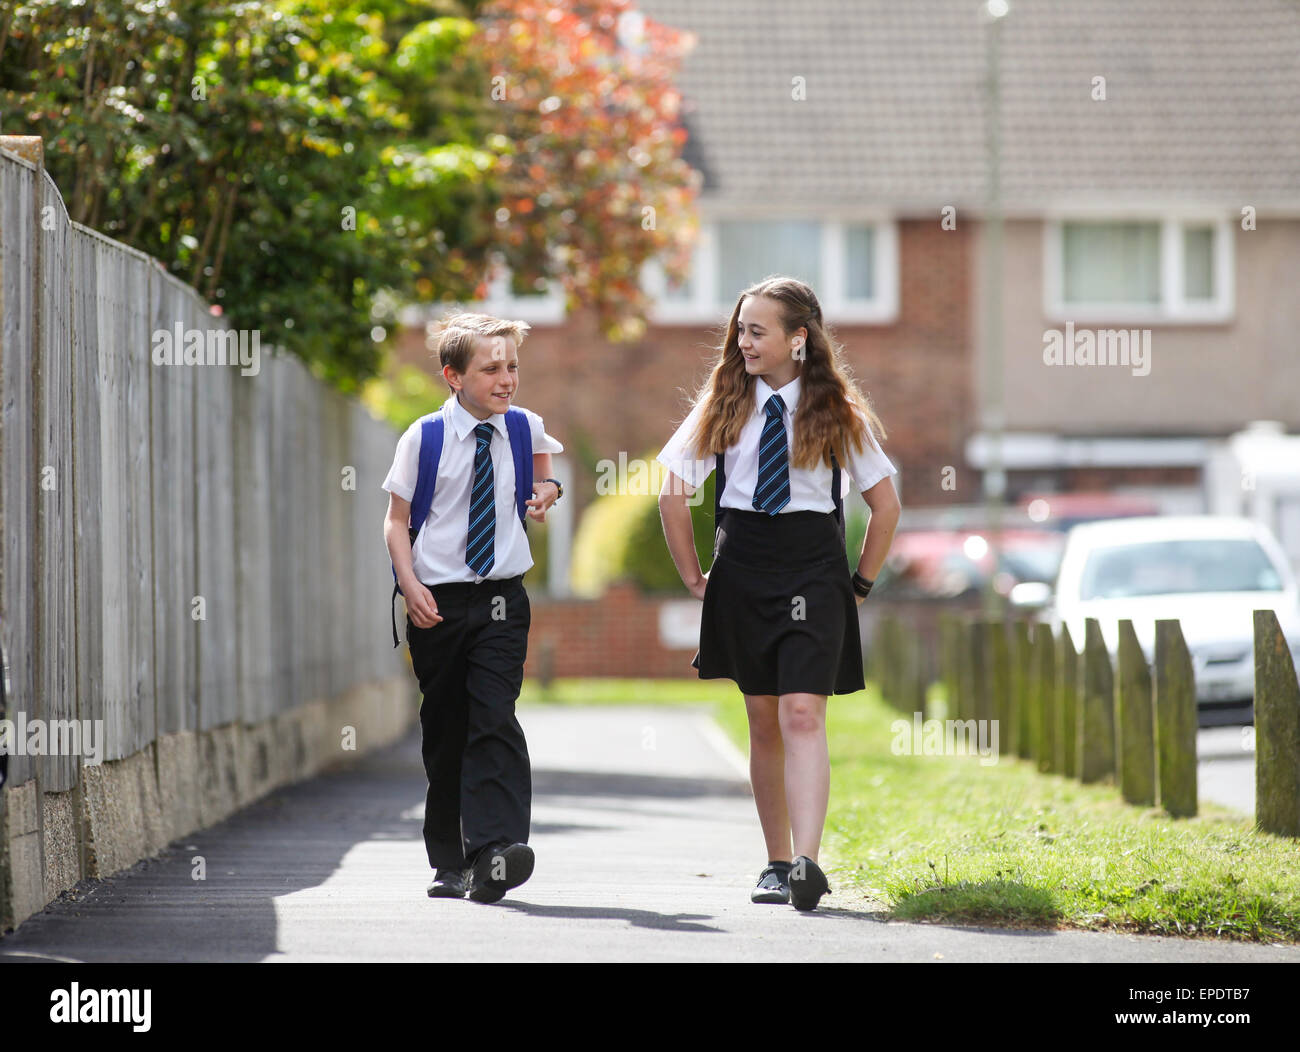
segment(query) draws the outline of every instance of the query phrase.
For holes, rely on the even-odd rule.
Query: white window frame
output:
[[[546,294],[533,297],[517,297],[510,294],[511,273],[498,252],[492,255],[492,277],[488,283],[488,297],[484,300],[464,303],[459,306],[466,311],[485,313],[513,320],[525,321],[530,324],[561,324],[566,320],[565,297],[562,285],[554,281],[548,281]]]
[[[1043,221],[1043,310],[1049,320],[1057,322],[1179,323],[1221,323],[1233,320],[1235,307],[1234,268],[1234,226],[1219,212],[1144,212],[1094,213],[1085,212],[1056,214]],[[1138,304],[1130,302],[1110,302],[1068,303],[1063,299],[1063,226],[1075,222],[1156,222],[1160,227],[1161,298],[1158,304]],[[1184,227],[1212,227],[1215,298],[1211,300],[1187,300],[1184,295]]]
[[[892,324],[897,320],[899,308],[899,271],[897,223],[888,218],[821,220],[820,225],[821,286],[815,289],[827,323]],[[701,221],[692,262],[693,296],[687,300],[665,299],[666,276],[658,259],[647,262],[642,272],[642,285],[652,300],[649,322],[660,325],[715,323],[729,316],[736,303],[720,298],[717,287],[717,220]],[[844,296],[845,228],[860,225],[873,227],[873,272],[876,282],[875,296],[869,299],[849,299]],[[753,222],[763,222],[774,217],[751,217]],[[726,217],[747,221],[750,217]]]

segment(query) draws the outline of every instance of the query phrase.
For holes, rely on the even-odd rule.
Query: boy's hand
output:
[[[404,585],[402,589],[408,614],[413,624],[420,628],[430,628],[443,620],[439,613],[431,592],[418,580],[413,579],[408,585]]]
[[[525,502],[529,509],[526,515],[536,521],[545,522],[545,512],[558,498],[558,488],[554,483],[546,482],[534,483],[533,491],[535,496]]]

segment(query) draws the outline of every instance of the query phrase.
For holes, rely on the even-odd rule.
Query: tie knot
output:
[[[769,418],[779,418],[782,414],[785,408],[784,402],[779,394],[773,394],[768,400],[766,404],[766,411]]]
[[[477,425],[474,430],[477,439],[481,441],[490,441],[493,430],[493,426],[490,423],[484,422]]]

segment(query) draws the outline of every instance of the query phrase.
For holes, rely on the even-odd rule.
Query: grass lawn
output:
[[[1195,936],[1219,936],[1266,942],[1300,942],[1300,842],[1255,832],[1252,820],[1201,800],[1197,818],[1173,820],[1157,809],[1125,805],[1112,785],[1087,786],[1059,776],[1039,774],[1024,762],[1005,759],[986,767],[977,756],[894,755],[892,721],[902,718],[870,684],[866,692],[830,698],[828,724],[832,777],[823,858],[836,890],[855,888],[882,911],[895,918],[1022,927],[1074,927]],[[525,682],[520,704],[686,704],[708,709],[742,750],[747,753],[747,727],[742,698],[730,680],[558,680],[546,700],[534,681]]]

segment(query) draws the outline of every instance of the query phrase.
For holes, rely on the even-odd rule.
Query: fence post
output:
[[[896,624],[895,633],[897,644],[897,663],[895,673],[895,687],[892,699],[893,706],[902,713],[908,711],[911,697],[916,655],[915,641],[904,622],[900,618]]]
[[[903,707],[903,695],[905,691],[906,671],[909,664],[908,641],[903,630],[901,619],[896,616],[891,616],[890,629],[890,691],[888,699],[891,706],[900,711]]]
[[[919,624],[914,623],[912,629],[913,644],[916,658],[913,675],[910,710],[921,713],[922,720],[926,719],[927,701],[927,691],[929,683],[929,673],[931,653],[927,647]]]
[[[1075,648],[1067,625],[1062,621],[1058,645],[1056,690],[1061,733],[1057,743],[1057,769],[1068,777],[1077,777],[1078,771],[1077,743],[1078,737],[1078,654]]]
[[[1078,723],[1078,759],[1079,778],[1084,783],[1094,783],[1114,772],[1115,764],[1113,681],[1113,671],[1098,621],[1088,617],[1085,621],[1085,641],[1083,659],[1083,694]]]
[[[965,614],[958,616],[956,636],[956,642],[958,677],[958,688],[955,701],[947,716],[952,719],[966,719],[973,708],[973,671],[970,639],[971,635],[970,616]]]
[[[954,708],[957,686],[957,675],[954,630],[954,616],[946,611],[939,615],[940,637],[941,679],[945,699],[944,706],[945,717],[950,716]]]
[[[1154,724],[1150,675],[1131,620],[1122,618],[1118,624],[1118,676],[1115,693],[1117,758],[1121,794],[1126,802],[1143,806],[1155,805],[1156,786]]]
[[[999,721],[999,754],[1003,756],[1014,756],[1018,745],[1014,734],[1015,714],[1011,684],[1006,624],[1000,617],[989,620],[988,640],[989,654],[988,662],[993,702],[993,717]]]
[[[888,705],[896,706],[896,671],[898,664],[896,621],[894,614],[886,614],[879,622],[876,670],[879,684],[883,699]]]
[[[1032,649],[1028,622],[1019,618],[1013,624],[1011,657],[1013,692],[1015,696],[1017,719],[1016,737],[1017,745],[1017,755],[1026,759],[1032,758],[1035,745],[1035,730],[1033,694],[1033,672]]]
[[[1300,688],[1288,646],[1273,610],[1254,610],[1254,625],[1256,760],[1256,824],[1260,831],[1293,837],[1300,836]]]
[[[1060,711],[1057,702],[1055,658],[1055,642],[1050,625],[1040,622],[1034,627],[1035,657],[1037,668],[1037,707],[1039,715],[1039,732],[1036,752],[1039,772],[1059,772],[1060,768],[1056,761],[1058,742],[1060,738]]]
[[[1166,812],[1175,817],[1189,817],[1197,814],[1197,706],[1192,662],[1178,620],[1156,620],[1156,637],[1153,674],[1156,709],[1159,789],[1160,801]]]
[[[972,706],[966,717],[977,720],[989,720],[992,715],[992,703],[991,686],[988,663],[988,644],[989,630],[987,622],[983,617],[976,617],[970,624],[970,646],[972,697]]]

